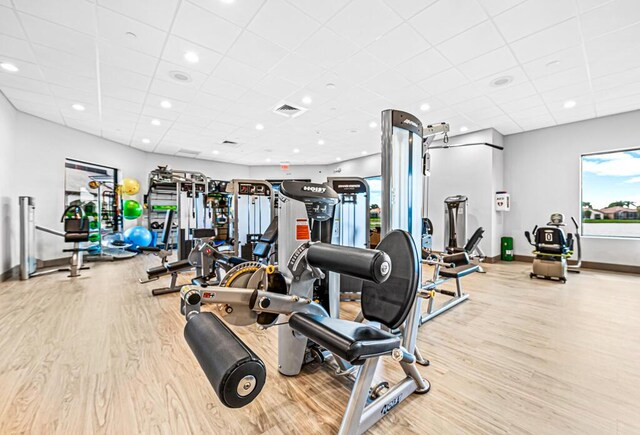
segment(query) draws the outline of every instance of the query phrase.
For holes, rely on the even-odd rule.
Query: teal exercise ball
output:
[[[147,247],[151,244],[152,240],[152,235],[150,231],[146,228],[142,226],[135,226],[126,230],[124,233],[125,242],[130,243],[133,245],[143,247]]]

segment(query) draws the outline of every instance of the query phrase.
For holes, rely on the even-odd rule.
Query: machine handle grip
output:
[[[312,266],[329,271],[377,283],[383,283],[390,277],[392,264],[390,257],[382,251],[369,249],[342,246],[324,243],[315,243],[310,246],[307,253],[307,261]]]
[[[184,335],[187,342],[221,402],[226,406],[232,408],[239,408],[245,406],[255,399],[263,387],[266,379],[266,369],[264,363],[213,313],[208,312],[192,316],[187,322],[184,331]]]

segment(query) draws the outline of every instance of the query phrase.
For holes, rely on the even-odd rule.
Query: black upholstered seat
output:
[[[461,278],[465,276],[478,271],[479,267],[478,265],[471,264],[467,265],[463,265],[452,268],[441,268],[439,272],[440,276],[448,278]]]
[[[293,329],[303,334],[316,343],[349,362],[353,364],[363,364],[366,358],[388,354],[394,349],[399,347],[401,341],[399,337],[375,327],[356,322],[323,316],[300,313],[295,313],[290,317],[289,324]]]

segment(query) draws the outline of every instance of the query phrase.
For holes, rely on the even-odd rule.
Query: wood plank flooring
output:
[[[324,366],[308,366],[299,377],[289,378],[277,374],[277,330],[258,331],[253,327],[233,329],[267,364],[268,381],[260,396],[249,406],[235,411],[221,406],[182,337],[184,322],[178,311],[178,295],[150,296],[152,284],[142,285],[137,282],[146,267],[157,262],[155,257],[141,257],[120,262],[95,264],[79,278],[70,281],[63,273],[36,278],[26,282],[12,281],[0,283],[0,434],[28,433],[33,434],[155,433],[168,434],[247,434],[336,433],[349,393],[344,380],[336,379]],[[418,368],[433,385],[429,394],[410,397],[370,431],[375,434],[408,433],[437,434],[640,434],[640,276],[591,271],[570,275],[567,285],[528,278],[528,264],[486,264],[487,273],[468,276],[464,283],[471,299],[420,328],[417,344],[432,366]],[[401,378],[395,363],[386,362],[377,376],[395,380]],[[357,304],[343,304],[345,318],[356,316]]]

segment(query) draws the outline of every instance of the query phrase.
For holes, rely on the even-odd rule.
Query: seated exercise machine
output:
[[[167,263],[167,258],[173,254],[171,235],[173,231],[173,224],[174,210],[170,209],[166,211],[162,234],[160,240],[162,247],[156,246],[143,247],[141,246],[137,247],[138,251],[144,254],[152,254],[158,256],[161,260],[161,264],[164,265]]]
[[[564,215],[560,213],[553,213],[547,226],[540,227],[536,226],[531,233],[525,230],[525,237],[530,244],[535,247],[534,253],[533,269],[530,274],[530,278],[556,279],[566,284],[568,271],[578,273],[580,272],[582,250],[581,249],[581,241],[578,224],[572,216],[572,220],[576,229],[575,233],[569,233],[565,235],[563,228],[565,226],[564,221]],[[568,266],[567,261],[574,253],[574,242],[577,247],[578,260],[576,265]]]
[[[341,246],[308,240],[309,231],[319,231],[316,223],[331,220],[338,195],[329,187],[312,183],[284,181],[280,193],[281,202],[293,206],[279,211],[280,220],[286,222],[302,206],[308,214],[308,223],[295,219],[296,233],[307,241],[298,244],[288,261],[279,263],[279,269],[255,262],[241,264],[230,270],[217,287],[184,286],[181,292],[181,311],[186,317],[185,338],[222,403],[226,406],[235,408],[247,405],[257,397],[266,382],[266,365],[213,313],[200,313],[200,304],[204,302],[217,304],[227,323],[234,325],[258,324],[262,328],[280,325],[278,337],[278,366],[281,373],[288,376],[298,375],[306,361],[319,360],[336,363],[343,375],[356,377],[339,429],[340,434],[358,434],[367,430],[413,393],[426,393],[431,385],[418,373],[413,352],[416,323],[408,320],[415,313],[416,297],[420,280],[420,264],[415,242],[411,234],[402,230],[390,230],[380,243],[377,250]],[[314,283],[328,272],[351,276],[363,280],[361,299],[362,313],[365,320],[379,323],[382,327],[330,317],[323,305],[313,301]],[[398,362],[406,377],[390,388],[386,383],[371,386],[377,365],[382,356],[389,356]],[[388,331],[404,325],[410,325],[404,330],[411,332],[400,337]]]
[[[85,215],[83,208],[78,205],[67,206],[62,215],[61,220],[64,224],[64,232],[57,231],[35,225],[35,198],[22,195],[19,199],[20,213],[20,280],[26,280],[33,277],[59,272],[69,272],[68,277],[80,277],[80,270],[88,270],[89,266],[83,266],[83,256],[86,249],[81,247],[80,243],[89,241],[89,220]],[[73,243],[73,247],[69,249],[63,249],[63,252],[73,253],[69,259],[69,267],[60,268],[37,272],[37,261],[35,251],[35,229],[62,237],[66,243]]]
[[[445,233],[448,239],[445,250],[449,254],[461,252],[466,252],[471,259],[476,259],[480,264],[486,257],[479,245],[485,230],[480,226],[467,241],[464,246],[461,245],[467,237],[468,232],[467,223],[468,197],[461,195],[456,195],[445,198]],[[477,272],[485,273],[481,265]]]

